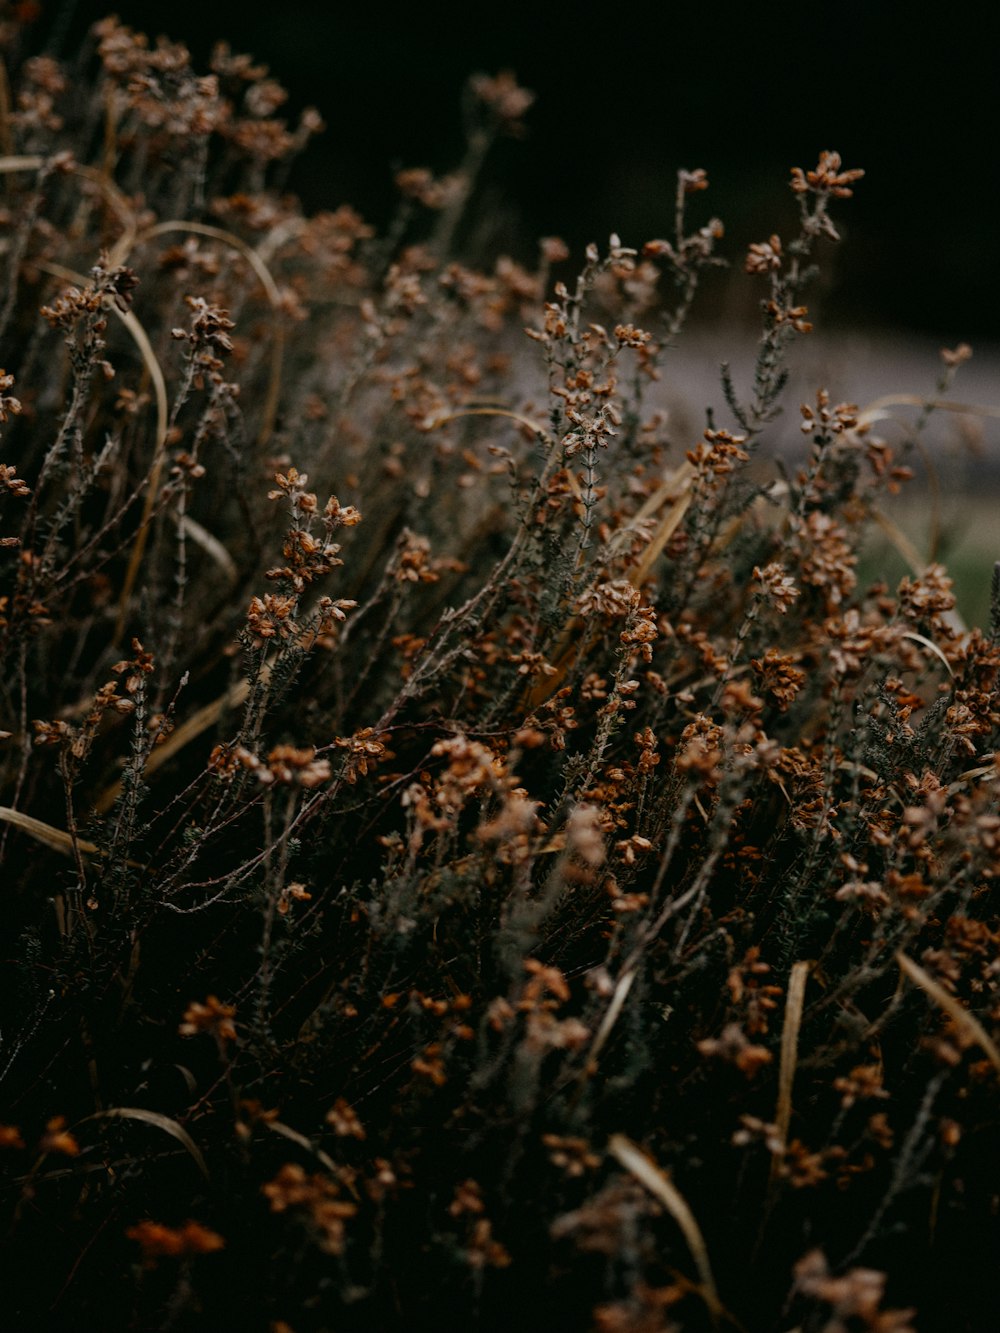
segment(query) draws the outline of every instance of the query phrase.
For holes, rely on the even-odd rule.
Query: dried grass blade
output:
[[[186,1129],[175,1120],[160,1113],[143,1108],[127,1107],[114,1107],[97,1112],[85,1118],[88,1120],[114,1118],[135,1120],[158,1128],[174,1137],[188,1152],[206,1179],[210,1179],[208,1168],[202,1153]]]
[[[911,540],[894,521],[877,508],[872,508],[870,512],[875,523],[885,534],[894,548],[914,574],[920,574],[926,567],[927,563]]]
[[[12,108],[11,101],[11,92],[5,62],[0,60],[0,153],[9,158],[13,156],[13,142],[10,118]]]
[[[122,191],[100,171],[80,163],[67,163],[65,170],[94,184],[117,215],[124,231],[112,253],[113,257],[121,248],[126,255],[134,241],[136,229],[136,215],[129,201]],[[0,175],[23,171],[39,171],[49,165],[52,159],[37,155],[17,156],[0,156]],[[122,261],[112,257],[111,264],[116,264]]]
[[[630,968],[619,979],[612,996],[611,1001],[597,1032],[589,1054],[588,1065],[593,1065],[607,1040],[614,1025],[618,1018],[637,975],[636,968]]]
[[[206,236],[220,241],[241,254],[254,271],[264,289],[272,306],[279,307],[281,302],[280,291],[267,266],[255,250],[234,233],[212,225],[178,219],[158,223],[144,230],[137,239],[141,241],[172,232],[181,232]],[[117,249],[113,254],[113,259],[117,254]]]
[[[859,424],[867,424],[893,416],[886,409],[895,406],[910,406],[927,409],[951,411],[961,415],[974,415],[990,417],[1000,417],[1000,407],[988,405],[959,403],[944,399],[929,399],[913,394],[895,394],[880,397],[864,408],[858,417]]]
[[[637,512],[632,522],[641,522],[653,516],[667,500],[676,499],[679,490],[688,488],[694,475],[693,465],[686,461],[666,478],[653,494],[647,499]]]
[[[75,839],[64,831],[10,807],[0,806],[0,820],[20,829],[36,840],[52,849],[69,856],[74,855],[76,851],[89,855],[100,855],[100,850],[95,844],[80,838]]]
[[[262,1120],[269,1130],[294,1143],[312,1155],[339,1181],[343,1178],[335,1163],[325,1151],[319,1148],[306,1136],[281,1121],[275,1120]]]
[[[920,644],[936,655],[944,665],[949,675],[953,676],[954,672],[947,658],[941,649],[931,640],[925,636],[915,631],[907,631],[901,637]]]
[[[266,263],[256,250],[232,232],[208,224],[174,219],[156,224],[132,239],[130,244],[172,232],[201,235],[220,241],[241,255],[252,269],[259,281],[275,314],[280,314],[282,302],[281,293]],[[276,319],[272,332],[272,355],[271,370],[257,442],[262,445],[270,438],[276,417],[283,365],[285,332],[284,324]],[[119,246],[124,246],[124,237]]]
[[[792,1095],[797,1058],[797,1053],[806,986],[811,964],[807,961],[799,961],[794,964],[791,970],[787,989],[784,1022],[782,1030],[778,1096],[775,1120],[778,1136],[783,1147],[787,1142],[792,1108]],[[780,1159],[776,1154],[771,1161],[771,1181],[775,1179]]]
[[[980,778],[984,778],[988,781],[996,781],[1000,774],[1000,755],[989,752],[980,757],[991,762],[989,762],[967,770],[960,775],[958,780],[949,785],[947,790],[950,795],[960,790],[964,783]]]
[[[466,417],[479,416],[492,416],[510,419],[530,430],[537,437],[549,441],[550,437],[544,426],[522,414],[504,408],[484,407],[476,407],[462,409],[442,415],[435,420],[434,425],[439,428],[452,421]]]
[[[169,414],[167,390],[164,376],[145,329],[132,311],[122,312],[112,306],[136,344],[139,350],[154,387],[157,415],[157,424],[152,462],[146,488],[146,495],[138,530],[123,583],[114,638],[115,644],[121,640],[129,601],[136,582],[148,538],[149,525],[154,505],[158,497],[165,458]]]
[[[899,967],[912,981],[927,993],[952,1020],[957,1028],[969,1041],[982,1049],[995,1069],[1000,1073],[1000,1050],[975,1016],[911,958],[902,951],[897,951],[895,955]]]
[[[119,611],[113,642],[119,642],[123,631],[128,602],[135,584],[148,536],[148,528],[152,510],[157,498],[164,464],[169,415],[168,397],[165,378],[149,338],[143,326],[132,311],[123,311],[110,303],[108,307],[116,314],[136,344],[153,386],[156,405],[157,421],[153,457],[146,487],[146,496],[135,542],[125,576],[119,602]],[[88,282],[84,276],[57,264],[41,263],[37,267],[55,276],[83,287]]]
[[[5,155],[0,157],[0,175],[21,171],[39,170],[46,165],[47,159],[39,155]]]
[[[582,656],[583,646],[580,641],[580,636],[586,633],[586,627],[579,617],[573,617],[566,625],[554,655],[552,664],[556,671],[551,675],[541,675],[535,679],[529,687],[524,697],[524,707],[529,711],[533,711],[550,698],[562,687],[569,668],[578,655]]]
[[[663,1204],[680,1228],[697,1267],[701,1284],[701,1292],[715,1324],[723,1310],[714,1280],[705,1241],[695,1218],[683,1196],[662,1169],[625,1135],[616,1132],[609,1140],[608,1151],[653,1197]]]
[[[676,500],[664,516],[658,528],[637,565],[630,569],[628,575],[629,582],[638,589],[646,579],[653,565],[679,526],[691,502],[692,494],[689,486]]]
[[[213,558],[230,583],[236,583],[240,577],[235,563],[223,544],[211,533],[189,515],[185,514],[180,525],[184,533]]]
[[[164,456],[164,449],[168,424],[168,399],[165,378],[149,338],[143,326],[132,311],[121,312],[116,305],[109,304],[108,308],[116,314],[134,341],[153,384],[157,411],[157,425],[154,458],[140,532],[144,533],[159,484]],[[42,271],[82,287],[87,285],[87,277],[75,271],[54,263],[42,262],[37,265]]]

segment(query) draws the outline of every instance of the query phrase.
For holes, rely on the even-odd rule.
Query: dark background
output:
[[[813,166],[821,148],[839,149],[847,166],[867,169],[854,199],[836,209],[846,241],[836,260],[836,282],[823,298],[826,323],[924,332],[947,341],[996,337],[1000,278],[994,193],[1000,54],[997,5],[854,2],[675,3],[643,4],[414,4],[407,10],[367,0],[243,0],[77,0],[76,4],[48,0],[38,27],[38,43],[55,41],[70,55],[93,20],[112,9],[131,26],[185,40],[201,63],[218,37],[262,60],[291,93],[290,112],[316,104],[328,131],[296,168],[291,184],[312,208],[351,203],[376,223],[385,223],[393,206],[392,171],[399,166],[454,167],[461,150],[460,93],[467,74],[509,68],[538,95],[525,141],[499,144],[487,169],[483,200],[494,227],[488,243],[526,256],[538,234],[560,234],[577,249],[616,230],[629,245],[669,232],[676,168],[706,167],[713,189],[696,200],[702,222],[714,211],[728,224],[724,252],[738,258],[749,241],[791,229],[795,213],[787,182],[790,165]]]

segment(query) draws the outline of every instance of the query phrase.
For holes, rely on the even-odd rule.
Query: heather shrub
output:
[[[918,564],[897,587],[858,578],[858,551],[910,476],[921,431],[969,350],[948,352],[918,420],[833,401],[821,385],[802,408],[803,456],[770,448],[793,344],[811,330],[804,295],[861,175],[830,150],[791,177],[799,229],[755,243],[740,262],[761,293],[761,341],[752,384],[724,374],[700,438],[680,437],[654,399],[705,273],[722,262],[723,226],[704,209],[705,171],[682,170],[664,238],[589,247],[582,259],[547,237],[531,269],[502,257],[474,268],[461,247],[493,140],[518,128],[532,98],[506,73],[469,82],[466,155],[452,176],[402,171],[398,218],[380,235],[349,207],[305,217],[281,177],[319,120],[282,121],[283,92],[260,65],[221,46],[202,76],[179,44],[150,41],[107,19],[75,71],[21,54],[16,20],[0,28],[11,89],[0,101],[3,267],[0,313],[3,967],[0,1140],[11,1327],[294,1330],[452,1328],[899,1330],[978,1327],[997,1239],[998,831],[996,804],[1000,590],[989,629],[963,625],[943,566]]]

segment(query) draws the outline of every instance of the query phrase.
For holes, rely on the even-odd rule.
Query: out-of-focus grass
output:
[[[968,626],[988,627],[993,564],[1000,559],[1000,525],[996,503],[992,494],[978,495],[966,492],[949,496],[943,503],[936,545],[933,539],[934,522],[929,504],[918,496],[894,507],[894,519],[922,556],[945,564],[953,580],[958,612]],[[903,556],[887,536],[877,529],[873,529],[861,552],[858,569],[859,582],[864,585],[882,577],[894,588],[903,576],[912,573]]]

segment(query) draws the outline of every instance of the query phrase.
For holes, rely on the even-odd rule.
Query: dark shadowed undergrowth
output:
[[[0,24],[8,79],[0,88],[0,540],[3,1009],[0,1060],[4,1327],[127,1330],[436,1329],[962,1331],[996,1326],[999,1046],[996,760],[1000,593],[986,631],[961,623],[945,568],[919,561],[897,587],[858,578],[858,549],[876,528],[910,554],[892,518],[893,498],[920,462],[920,434],[969,349],[947,352],[917,421],[830,400],[820,384],[802,412],[802,457],[768,451],[790,347],[810,331],[803,293],[860,176],[831,151],[791,177],[799,228],[753,245],[741,263],[761,297],[762,334],[753,382],[722,382],[700,438],[680,437],[648,398],[724,240],[700,170],[682,171],[662,239],[590,247],[582,260],[548,237],[530,270],[502,257],[474,270],[462,261],[492,140],[518,128],[532,98],[507,75],[472,79],[464,111],[469,151],[452,177],[403,171],[397,220],[381,235],[348,207],[308,217],[282,191],[283,172],[319,121],[282,122],[282,91],[255,62],[219,47],[203,77],[181,47],[102,22],[72,69],[22,54],[17,19]]]

